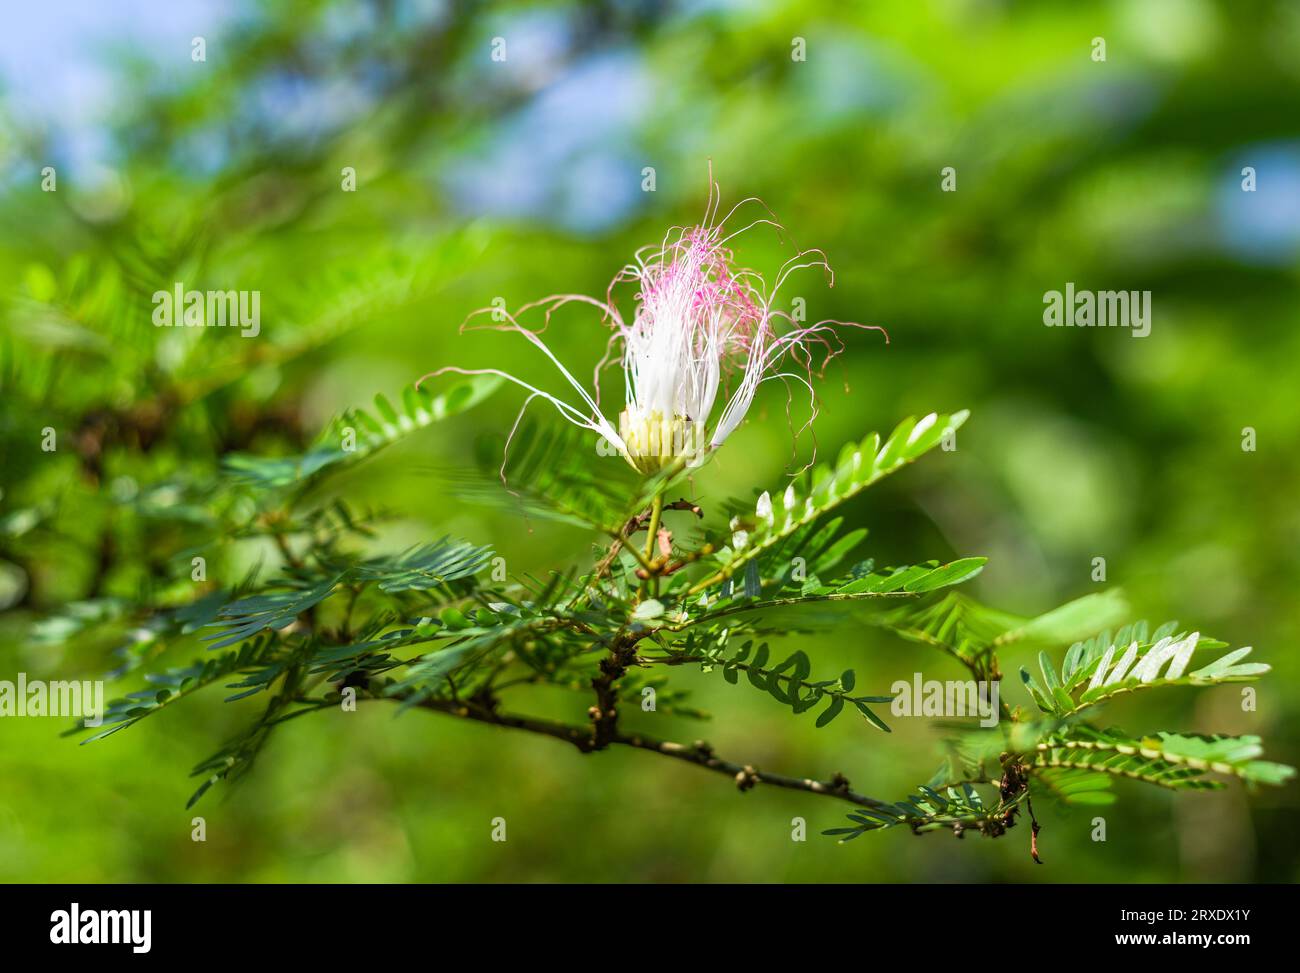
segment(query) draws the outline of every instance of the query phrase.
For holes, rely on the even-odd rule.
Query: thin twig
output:
[[[747,790],[759,783],[836,798],[863,807],[885,809],[893,807],[887,803],[853,791],[847,779],[838,774],[828,781],[791,777],[760,770],[751,765],[735,763],[718,757],[709,745],[702,742],[686,745],[663,740],[639,733],[617,732],[607,742],[655,753],[730,776],[741,790]],[[598,749],[588,729],[550,720],[504,713],[480,705],[442,700],[423,700],[418,707],[493,725],[522,730],[566,741],[585,754]]]

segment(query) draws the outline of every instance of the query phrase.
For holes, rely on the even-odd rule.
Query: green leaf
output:
[[[1055,704],[1026,668],[1021,667],[1020,672],[1022,680],[1035,702],[1042,711],[1049,713],[1056,713]]]
[[[844,705],[844,697],[836,695],[831,697],[831,701],[824,711],[821,713],[816,721],[816,727],[820,728],[828,725],[842,712]]]
[[[934,561],[903,568],[892,568],[838,580],[827,584],[807,584],[798,592],[757,599],[741,596],[720,596],[704,611],[694,615],[674,628],[679,630],[710,623],[735,615],[759,615],[784,620],[812,608],[852,608],[875,602],[884,603],[917,597],[943,586],[962,582],[979,573],[987,559],[972,557],[942,565]]]
[[[879,717],[861,700],[855,699],[852,701],[860,713],[875,727],[887,733],[892,732],[887,724]]]
[[[247,642],[238,649],[196,661],[189,665],[149,674],[146,679],[155,688],[133,693],[110,702],[103,713],[102,729],[86,727],[80,720],[65,735],[80,733],[87,729],[96,729],[93,734],[81,741],[83,745],[109,736],[168,706],[173,705],[183,698],[236,673],[247,673],[262,689],[283,670],[284,663],[280,656],[281,649],[272,639],[264,638]]]
[[[918,788],[918,794],[896,804],[856,808],[846,816],[856,827],[831,829],[821,832],[826,835],[841,836],[841,840],[849,840],[869,831],[878,831],[905,825],[917,833],[944,828],[960,832],[967,829],[981,830],[991,824],[996,826],[994,833],[1000,833],[1009,814],[1024,797],[1023,793],[988,810],[977,791],[969,784],[963,784],[961,789],[949,788],[946,797],[929,787]]]
[[[323,601],[334,591],[341,577],[336,574],[308,587],[247,597],[228,604],[217,613],[217,619],[210,626],[223,629],[215,635],[205,636],[205,640],[215,642],[208,648],[217,649],[249,639],[264,630],[280,630],[293,623],[297,617]]]
[[[444,537],[438,541],[413,548],[399,555],[370,559],[359,565],[349,576],[358,580],[377,581],[380,589],[387,592],[425,590],[473,576],[487,566],[493,556],[492,548],[476,546]]]
[[[1196,671],[1186,672],[1195,651],[1224,644],[1200,636],[1197,632],[1177,637],[1170,628],[1154,642],[1139,643],[1136,639],[1146,635],[1146,623],[1137,623],[1122,630],[1113,638],[1108,631],[1085,643],[1077,643],[1068,649],[1062,668],[1063,681],[1058,679],[1049,655],[1040,652],[1040,668],[1048,687],[1046,693],[1027,677],[1026,684],[1040,709],[1057,716],[1071,716],[1120,695],[1146,689],[1173,686],[1204,686],[1252,680],[1270,669],[1265,663],[1240,663],[1252,651],[1249,647],[1235,650]]]
[[[1035,772],[1034,777],[1052,797],[1066,805],[1089,806],[1100,806],[1113,803],[1116,797],[1111,791],[1112,778],[1104,773],[1065,767],[1043,768]]]
[[[1139,780],[1172,789],[1207,789],[1222,785],[1203,776],[1208,773],[1235,776],[1252,783],[1280,785],[1295,775],[1294,769],[1285,765],[1257,759],[1262,752],[1259,736],[1198,736],[1163,732],[1139,738],[1132,737],[1117,729],[1099,730],[1083,725],[1076,725],[1053,734],[1037,745],[1032,756],[1035,766],[1081,769]]]
[[[949,416],[930,415],[921,420],[908,419],[899,425],[884,446],[878,449],[878,437],[873,434],[858,444],[849,444],[842,450],[836,467],[822,465],[792,481],[780,495],[769,500],[770,516],[761,516],[758,511],[733,519],[730,543],[720,544],[713,559],[719,570],[690,589],[692,594],[732,576],[742,567],[799,530],[884,477],[916,459],[939,443],[946,433],[955,433],[970,414],[964,411]]]
[[[375,406],[383,421],[378,421],[364,410],[354,409],[333,421],[314,447],[301,455],[282,457],[262,457],[234,453],[223,460],[223,468],[233,481],[264,489],[302,487],[325,473],[360,461],[404,436],[473,407],[489,396],[503,383],[496,376],[464,376],[438,395],[426,388],[404,390],[401,413],[382,395],[375,396]]]

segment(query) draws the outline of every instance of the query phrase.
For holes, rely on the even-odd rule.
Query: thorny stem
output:
[[[718,757],[707,743],[699,742],[689,745],[662,740],[638,733],[616,732],[608,738],[608,743],[656,753],[731,777],[741,791],[750,790],[759,783],[836,798],[860,806],[878,809],[890,808],[889,803],[852,791],[848,779],[837,773],[828,781],[791,777],[759,770],[751,765],[732,762]],[[556,721],[499,712],[490,704],[429,699],[418,703],[418,707],[493,725],[522,730],[566,741],[585,754],[601,749],[585,729]]]
[[[881,809],[889,807],[887,803],[852,791],[848,779],[838,773],[829,781],[790,777],[759,770],[750,765],[742,765],[724,760],[716,756],[709,745],[700,740],[689,746],[652,738],[639,734],[619,734],[613,742],[635,748],[651,751],[732,776],[740,790],[749,790],[758,783],[835,797],[860,806]]]

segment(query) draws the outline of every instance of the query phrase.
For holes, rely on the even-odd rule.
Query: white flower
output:
[[[536,396],[548,400],[566,419],[605,438],[638,470],[650,474],[677,460],[692,466],[702,462],[733,433],[747,414],[760,383],[774,379],[796,383],[808,390],[812,422],[817,406],[811,378],[840,347],[835,326],[877,327],[827,320],[803,327],[773,305],[777,292],[793,271],[820,265],[834,284],[825,256],[818,250],[800,251],[783,265],[770,292],[758,272],[736,267],[729,244],[736,235],[762,223],[782,228],[764,215],[729,233],[724,225],[743,205],[759,201],[746,198],[720,221],[716,220],[720,197],[713,181],[704,221],[699,226],[673,229],[660,246],[644,248],[615,276],[604,301],[577,294],[558,295],[525,306],[512,316],[496,308],[477,311],[504,316],[506,323],[494,327],[521,334],[549,358],[580,399],[579,407],[498,369],[440,369],[461,373],[498,375],[530,391],[524,409]],[[545,345],[537,332],[521,326],[516,317],[542,307],[547,325],[555,309],[572,302],[584,302],[599,308],[613,332],[597,371],[619,359],[625,375],[625,404],[616,429],[600,410],[598,381],[589,393]],[[628,325],[611,297],[616,285],[635,283],[635,314]],[[715,419],[719,397],[724,400]]]

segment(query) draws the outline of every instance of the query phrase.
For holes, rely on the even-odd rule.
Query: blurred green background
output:
[[[892,340],[856,333],[821,385],[820,451],[925,411],[973,410],[955,453],[938,453],[853,503],[849,522],[872,528],[865,553],[886,564],[981,553],[992,560],[971,590],[991,604],[1032,615],[1092,590],[1096,556],[1142,618],[1171,619],[1255,651],[1276,670],[1259,684],[1258,712],[1242,713],[1236,687],[1160,694],[1109,714],[1118,726],[1263,734],[1270,759],[1298,762],[1300,467],[1300,7],[1288,2],[724,2],[591,4],[51,2],[8,9],[0,50],[0,592],[0,678],[84,676],[109,669],[122,626],[60,631],[59,605],[133,596],[183,544],[124,502],[163,478],[210,479],[220,452],[299,449],[330,416],[446,364],[505,367],[555,388],[544,360],[509,335],[457,335],[464,315],[501,297],[511,306],[555,292],[599,293],[636,248],[703,213],[709,159],[728,203],[759,195],[805,247],[823,247],[837,273],[833,290],[812,272],[788,286],[814,316],[884,325]],[[997,840],[883,833],[840,846],[816,832],[843,822],[834,802],[762,787],[742,795],[722,777],[637,752],[583,755],[552,741],[421,713],[312,716],[286,725],[249,778],[185,811],[189,770],[256,711],[214,692],[87,748],[58,736],[63,720],[0,719],[0,878],[9,881],[1292,881],[1297,877],[1296,790],[1173,795],[1119,782],[1104,843],[1090,841],[1092,812],[1039,808],[1046,868],[1030,862],[1026,828]],[[389,550],[450,533],[497,547],[514,573],[585,561],[593,547],[585,533],[451,500],[435,472],[470,464],[483,439],[507,431],[523,398],[507,389],[476,410],[411,438],[347,475],[342,493],[401,513],[381,539]],[[892,738],[847,719],[819,732],[762,696],[695,672],[677,673],[711,723],[656,717],[673,739],[707,738],[723,755],[778,772],[821,777],[841,769],[861,791],[899,798],[933,771],[936,737],[923,720],[897,720]],[[780,485],[793,467],[783,392],[771,386],[697,484],[705,500]],[[949,661],[847,621],[830,635],[796,641],[828,670],[851,663],[864,689],[907,677],[959,678]],[[262,291],[262,335],[152,328],[150,294],[173,283]],[[1152,333],[1043,327],[1043,295],[1071,281],[1079,288],[1151,290]],[[576,308],[556,318],[550,347],[584,377],[606,337],[594,316]],[[770,273],[789,252],[760,227],[737,241],[740,261]],[[236,548],[209,569],[232,579],[266,552]],[[542,697],[536,705],[581,720],[575,699]],[[45,425],[72,447],[40,452]],[[507,843],[488,840],[496,815],[510,822]],[[808,819],[809,840],[790,841],[792,817]],[[190,841],[193,815],[206,817],[208,841]],[[55,167],[57,192],[41,192],[42,167]],[[957,192],[940,191],[945,166],[956,168]],[[196,642],[174,650],[176,664],[203,652]],[[356,169],[356,192],[341,191],[343,167]]]

